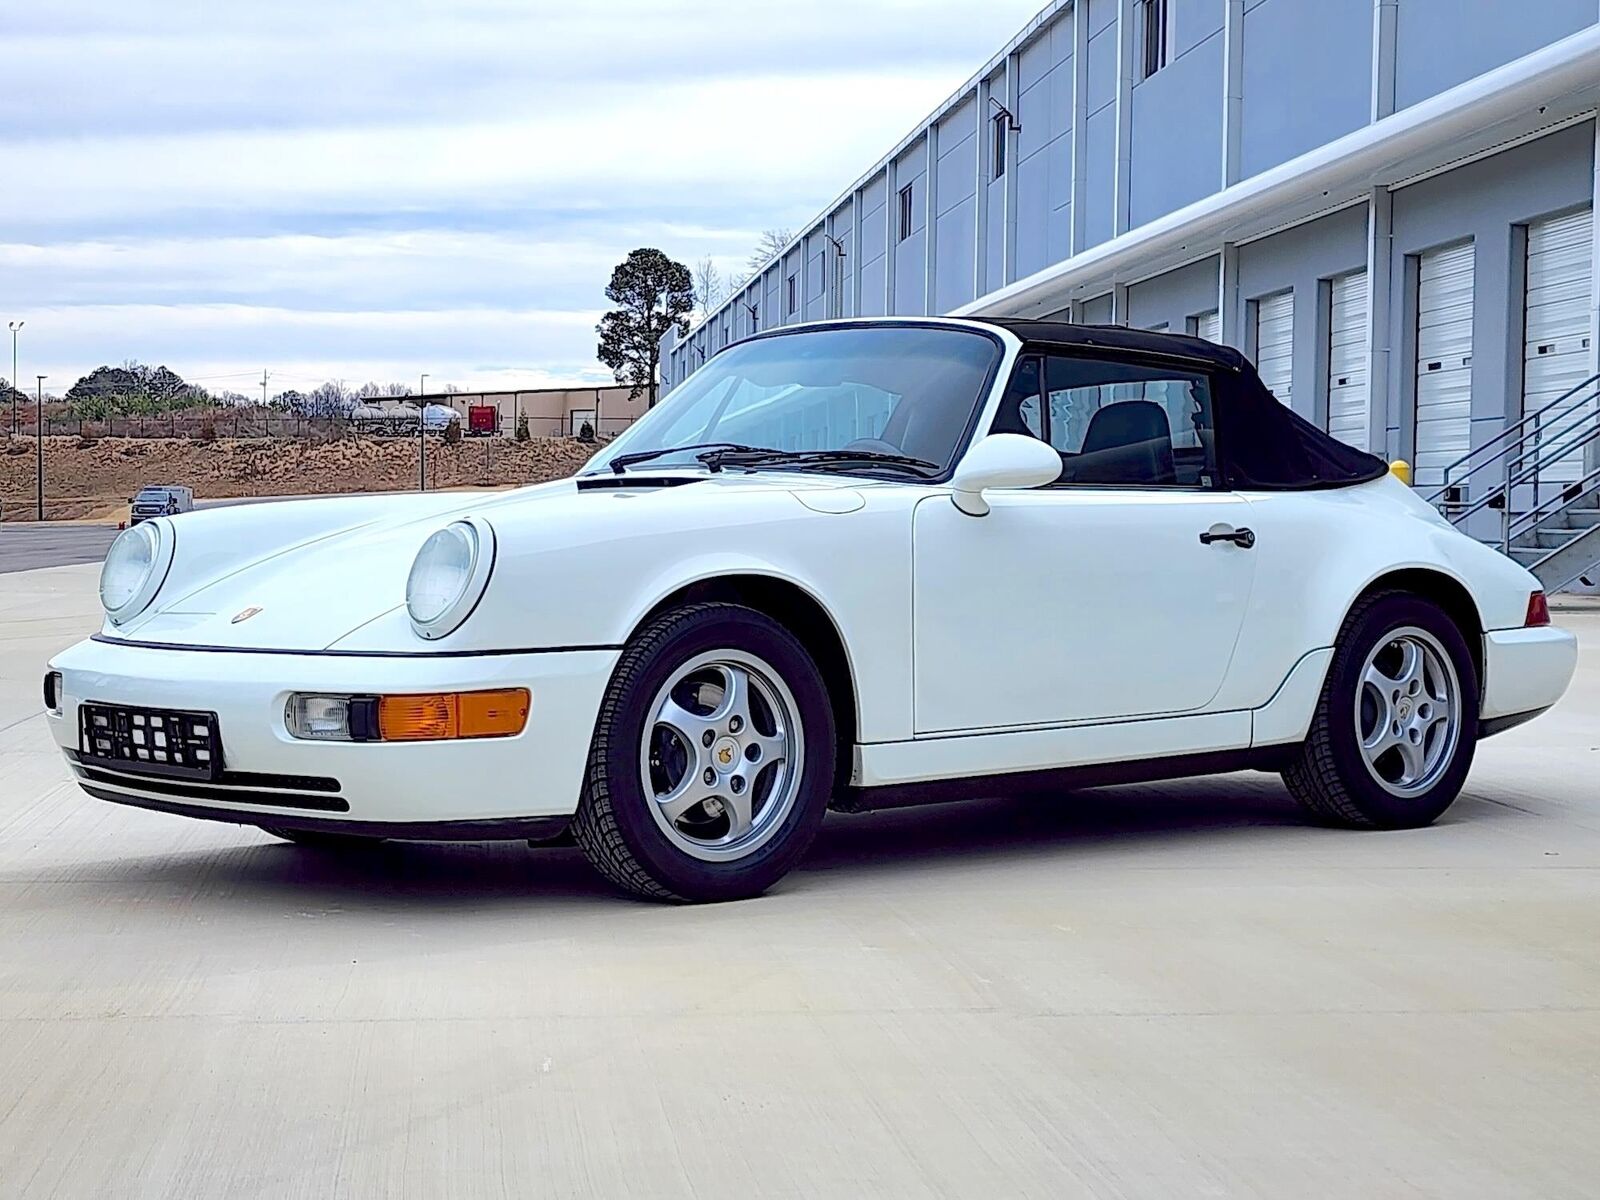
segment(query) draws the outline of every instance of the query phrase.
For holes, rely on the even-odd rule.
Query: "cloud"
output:
[[[432,0],[372,0],[366,3],[281,0],[268,4],[51,1],[8,12],[0,25],[6,44],[12,101],[0,113],[0,133],[93,135],[158,128],[182,130],[404,122],[431,115],[471,121],[487,112],[529,112],[565,107],[572,99],[714,77],[759,78],[890,66],[898,71],[971,64],[1025,16],[1030,4],[941,0],[812,0],[803,7],[745,0],[623,0],[578,4],[553,0],[437,3]],[[60,87],[72,78],[94,79],[94,87]]]
[[[48,373],[47,389],[62,392],[81,371],[73,349],[88,337],[102,350],[99,361],[115,363],[131,358],[170,366],[186,379],[213,388],[258,394],[261,368],[269,370],[271,390],[308,387],[330,378],[358,384],[367,380],[411,380],[423,370],[430,374],[430,387],[453,383],[465,387],[497,385],[518,380],[602,382],[608,374],[593,361],[594,329],[601,311],[485,308],[394,311],[337,311],[220,304],[174,305],[85,305],[43,310],[29,320],[30,348],[27,375]]]
[[[592,328],[610,268],[635,246],[655,244],[686,263],[710,253],[724,270],[741,265],[762,227],[801,225],[857,177],[1024,21],[1038,0],[817,0],[805,6],[744,0],[373,0],[220,4],[186,0],[54,0],[0,12],[9,99],[0,108],[0,154],[9,167],[0,198],[0,303],[27,320],[23,353],[37,369],[66,376],[127,357],[166,361],[182,372],[232,375],[263,362],[310,375],[391,378],[437,368],[447,377],[514,366],[579,378],[595,375]]]
[[[32,148],[23,223],[48,227],[176,212],[186,214],[256,209],[336,214],[371,210],[376,201],[391,213],[471,207],[510,212],[558,207],[594,214],[637,204],[647,195],[655,211],[683,216],[707,206],[724,218],[801,187],[824,203],[888,146],[882,126],[904,131],[924,112],[921,97],[939,94],[943,79],[873,71],[865,74],[754,80],[717,79],[661,87],[651,99],[662,112],[715,114],[716,137],[705,137],[697,121],[647,126],[638,105],[625,94],[602,97],[586,108],[464,123],[228,131],[51,140]],[[792,103],[795,88],[809,98],[803,107]],[[871,124],[857,119],[863,107],[876,114]]]
[[[388,309],[392,311],[519,306],[537,301],[544,306],[592,308],[600,301],[597,281],[604,281],[618,258],[615,231],[603,240],[586,230],[551,239],[547,229],[531,234],[424,229],[327,235],[299,234],[258,237],[162,238],[60,242],[38,245],[0,242],[0,274],[37,303],[51,307],[100,303],[107,294],[134,304],[263,304],[332,311]],[[743,261],[756,232],[658,224],[630,229],[630,241],[701,246],[724,267]]]

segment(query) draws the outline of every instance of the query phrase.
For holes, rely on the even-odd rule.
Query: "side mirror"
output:
[[[1061,475],[1062,461],[1059,453],[1043,441],[1019,434],[1003,433],[987,435],[974,444],[958,465],[952,481],[954,491],[952,499],[957,508],[968,515],[985,516],[991,508],[982,493],[990,488],[1034,488],[1054,482]]]

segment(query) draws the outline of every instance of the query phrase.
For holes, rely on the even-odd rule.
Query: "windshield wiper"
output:
[[[821,467],[863,465],[900,469],[919,476],[937,475],[942,469],[940,465],[923,459],[898,454],[867,450],[834,449],[830,450],[784,450],[743,447],[711,448],[697,456],[713,473],[719,471],[726,465],[753,467],[765,465],[789,465],[799,467]]]
[[[761,448],[732,442],[708,442],[679,446],[665,447],[620,455],[614,458],[607,464],[614,473],[620,475],[630,466],[652,460],[669,454],[692,451],[736,451],[762,453]],[[698,456],[703,463],[704,456]]]

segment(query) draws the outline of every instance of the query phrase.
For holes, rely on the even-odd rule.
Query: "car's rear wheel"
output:
[[[1475,664],[1462,632],[1446,612],[1430,601],[1408,593],[1384,592],[1362,599],[1350,614],[1341,633],[1307,741],[1283,776],[1290,791],[1308,810],[1329,823],[1358,828],[1407,828],[1430,824],[1455,801],[1470,769],[1477,739],[1479,691]]]
[[[333,832],[300,830],[275,827],[261,826],[262,832],[302,847],[327,850],[345,850],[369,848],[383,842],[383,838]]]
[[[668,612],[646,627],[624,650],[603,703],[591,747],[586,782],[571,832],[592,863],[611,883],[652,900],[726,901],[760,894],[783,876],[809,847],[822,820],[834,781],[835,731],[826,686],[811,656],[790,632],[764,614],[733,604],[704,602]]]

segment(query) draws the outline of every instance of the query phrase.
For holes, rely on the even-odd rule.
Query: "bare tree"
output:
[[[787,246],[793,237],[791,230],[784,228],[774,228],[763,231],[754,250],[748,260],[748,268],[752,275],[758,272]]]
[[[340,415],[346,415],[355,402],[353,395],[342,380],[324,382],[306,396],[306,410],[305,415],[314,417]]]
[[[708,255],[699,261],[694,269],[694,291],[699,313],[699,320],[704,321],[725,296],[725,286],[721,275],[713,259]]]

